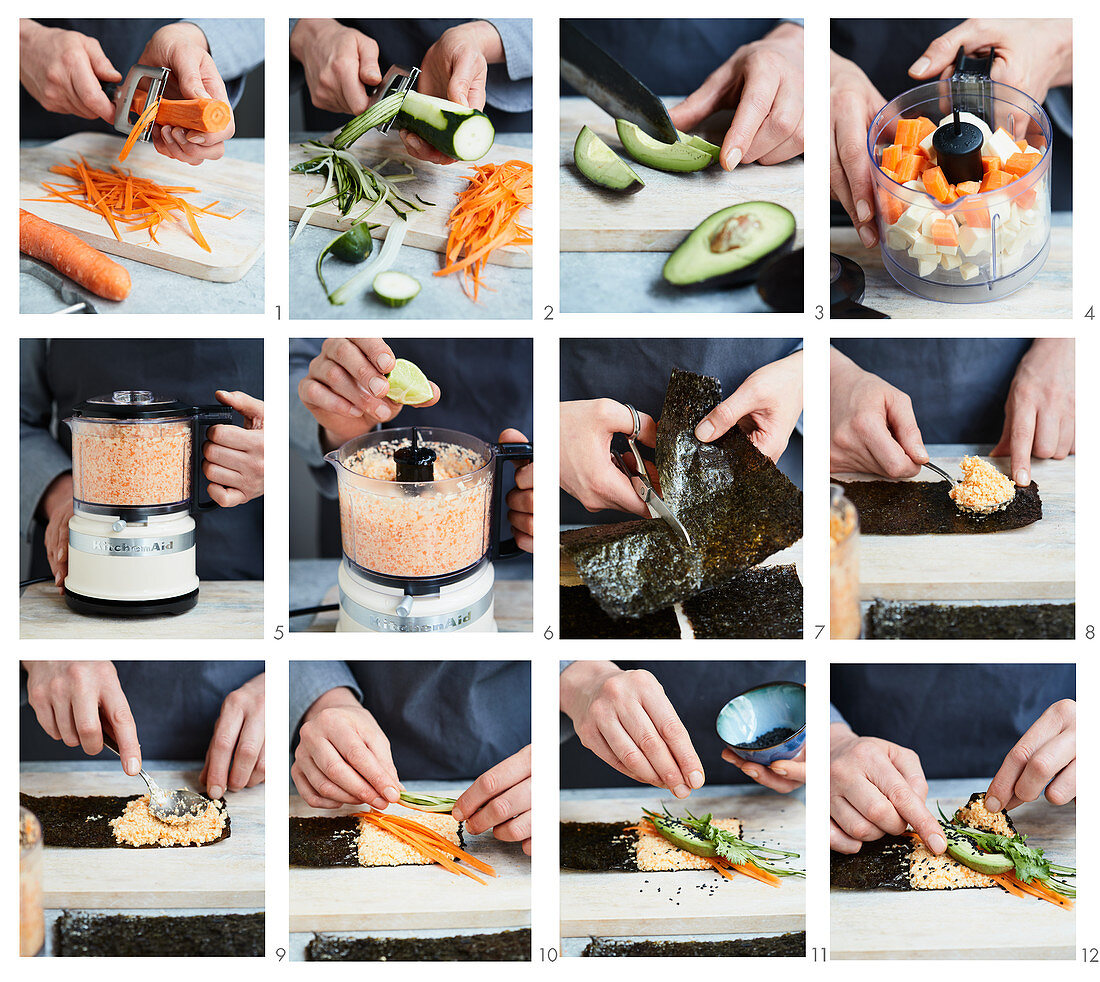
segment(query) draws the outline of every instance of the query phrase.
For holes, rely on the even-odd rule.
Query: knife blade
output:
[[[20,272],[34,277],[53,289],[60,299],[69,306],[53,313],[83,313],[94,314],[98,312],[90,298],[82,293],[65,278],[51,268],[27,256],[20,256]]]
[[[587,37],[570,21],[563,19],[560,23],[560,75],[576,90],[587,97],[615,118],[621,118],[634,123],[649,136],[665,143],[678,143],[679,135],[662,101],[617,61]]]

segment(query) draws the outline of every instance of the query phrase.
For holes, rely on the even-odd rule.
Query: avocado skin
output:
[[[663,276],[669,283],[682,288],[715,288],[741,286],[755,281],[763,270],[775,259],[791,251],[796,235],[796,224],[793,214],[783,207],[770,202],[747,202],[717,211],[702,222],[678,245],[664,265]],[[778,221],[778,237],[771,228],[760,229],[757,235],[764,237],[771,231],[775,240],[774,245],[747,262],[743,260],[750,250],[732,251],[718,261],[710,251],[710,236],[722,223],[740,212],[758,208]],[[719,267],[712,273],[684,270],[689,255],[698,250],[703,264]]]
[[[641,190],[645,185],[629,165],[624,161],[596,134],[588,126],[583,126],[574,145],[574,161],[581,174],[590,182],[600,187],[626,194],[634,194]],[[592,151],[605,150],[611,157],[606,164],[602,164],[594,159]]]

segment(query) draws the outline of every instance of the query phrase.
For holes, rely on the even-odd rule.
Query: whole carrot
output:
[[[130,275],[125,268],[75,235],[20,208],[20,252],[46,262],[61,273],[98,296],[119,302],[127,297],[131,288]]]

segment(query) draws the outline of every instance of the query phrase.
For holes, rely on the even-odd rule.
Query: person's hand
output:
[[[735,114],[723,141],[719,161],[724,170],[731,171],[740,163],[775,164],[801,155],[804,144],[804,29],[798,25],[787,23],[778,26],[761,39],[741,46],[727,61],[711,74],[698,89],[669,112],[677,129],[689,132],[718,110],[733,109]]]
[[[1019,89],[1041,104],[1052,87],[1073,84],[1073,44],[1071,19],[1021,19],[969,19],[933,40],[925,51],[909,69],[910,76],[918,80],[951,77],[960,46],[970,55],[995,49],[995,56],[990,74],[991,79]]]
[[[727,747],[722,752],[722,759],[734,765],[753,781],[776,792],[786,794],[806,784],[805,745],[798,755],[790,759],[778,760],[767,766],[741,758]]]
[[[940,824],[925,805],[928,788],[917,753],[879,738],[859,737],[845,723],[833,723],[830,728],[830,845],[833,850],[844,853],[857,853],[863,842],[874,841],[887,834],[899,835],[911,826],[933,853],[940,856],[946,849],[946,841]]]
[[[262,672],[228,694],[223,701],[214,728],[199,781],[211,799],[220,799],[227,789],[234,792],[263,783],[265,775],[265,676]]]
[[[874,223],[875,205],[871,173],[871,163],[867,148],[867,137],[871,122],[886,101],[862,70],[854,63],[830,52],[830,95],[832,136],[830,148],[830,196],[844,207],[866,249],[873,247],[878,239],[876,227]]]
[[[68,523],[74,512],[73,505],[73,481],[71,472],[66,472],[55,478],[44,493],[40,507],[41,516],[47,521],[44,537],[44,546],[58,592],[63,594],[64,581],[67,574],[69,538],[68,533]]]
[[[685,728],[657,679],[646,670],[624,671],[611,662],[591,662],[575,661],[560,673],[560,707],[572,721],[582,744],[619,772],[641,783],[668,789],[678,798],[687,798],[693,790],[702,787],[705,779],[702,765]]]
[[[507,517],[518,547],[525,552],[533,553],[534,518],[533,505],[533,489],[534,467],[532,461],[521,462],[515,461],[515,487],[509,491],[505,498],[508,511]],[[498,438],[499,443],[527,443],[527,437],[517,429],[510,428],[501,432]]]
[[[1064,699],[1050,706],[1024,734],[1008,754],[992,781],[986,794],[985,805],[989,810],[1012,809],[1023,803],[1037,800],[1042,794],[1054,805],[1065,805],[1076,797],[1076,705],[1074,700]]]
[[[865,371],[834,348],[830,351],[830,468],[832,473],[868,473],[896,479],[912,477],[919,473],[921,464],[929,460],[913,410],[910,397],[874,374]]]
[[[219,402],[234,409],[244,417],[246,426],[241,427],[230,424],[217,424],[208,428],[204,452],[203,472],[209,482],[208,494],[219,506],[228,508],[245,503],[264,494],[264,403],[244,392],[217,390],[215,395]]]
[[[332,809],[345,804],[367,803],[380,811],[400,799],[400,784],[391,754],[389,741],[369,711],[362,706],[349,689],[341,686],[324,693],[307,709],[299,730],[300,737],[290,774],[301,796],[311,807]]]
[[[704,443],[712,442],[740,423],[756,448],[775,462],[781,457],[802,411],[803,375],[802,371],[803,353],[799,351],[787,357],[765,365],[751,374],[732,394],[716,406],[695,428],[695,437]]]
[[[560,403],[560,441],[559,474],[561,487],[590,512],[611,508],[648,518],[650,513],[629,478],[618,469],[611,454],[611,442],[616,433],[630,435],[633,431],[633,418],[625,405],[609,398],[564,402]],[[652,417],[639,411],[641,430],[637,442],[652,449],[656,442],[656,424]],[[644,466],[651,481],[657,487],[656,470],[650,461],[638,461],[635,466]],[[630,460],[629,451],[623,458]]]
[[[113,123],[115,109],[102,88],[102,82],[120,82],[123,78],[105,55],[98,40],[74,31],[46,27],[31,19],[22,18],[19,27],[19,66],[20,82],[30,95],[47,111],[74,115],[84,119],[100,119]]]
[[[386,376],[395,366],[395,357],[388,345],[381,338],[328,338],[323,342],[320,354],[310,362],[308,374],[298,384],[298,397],[322,427],[322,444],[327,451],[368,431],[378,424],[392,421],[403,406],[387,398],[389,384]],[[432,397],[418,407],[424,408],[437,404],[441,395],[439,387],[432,382]]]
[[[374,40],[355,29],[328,18],[319,19],[303,18],[298,21],[290,35],[290,53],[303,67],[312,104],[319,109],[356,116],[367,110],[369,101],[366,88],[381,84],[382,76],[378,62],[379,48]]]
[[[104,729],[114,739],[119,751],[123,769],[128,776],[137,776],[141,768],[141,752],[135,722],[111,661],[27,661],[22,662],[28,674],[27,683],[28,700],[42,729],[53,739],[61,741],[70,748],[80,747],[88,756],[95,756],[104,750]]]
[[[505,61],[503,43],[495,27],[485,20],[475,20],[448,28],[428,50],[423,59],[417,87],[420,93],[448,100],[473,109],[484,110],[488,65]],[[449,164],[455,161],[410,132],[403,129],[400,134],[407,150],[412,157],[439,164]]]
[[[230,104],[225,85],[210,55],[208,42],[203,31],[197,25],[183,21],[163,26],[153,34],[139,58],[139,63],[168,67],[172,73],[165,91],[165,98],[198,99],[214,99]],[[180,126],[154,125],[152,141],[157,151],[174,159],[196,166],[207,160],[218,160],[224,155],[225,144],[236,132],[231,110],[230,122],[225,130],[213,133],[188,130]]]
[[[457,800],[450,814],[458,821],[465,821],[466,829],[473,836],[492,830],[494,837],[502,841],[519,842],[526,855],[531,855],[532,818],[531,745],[527,746],[481,775]]]
[[[1031,458],[1060,460],[1075,453],[1075,343],[1073,339],[1041,339],[1035,339],[1017,367],[1005,405],[1005,421],[1000,439],[990,455],[994,457],[1009,455],[1011,461],[1010,472],[1017,486],[1026,487],[1031,482],[1030,466]]]

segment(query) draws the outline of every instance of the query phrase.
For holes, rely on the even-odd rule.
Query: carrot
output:
[[[1001,874],[992,874],[990,878],[1011,894],[1018,897],[1031,896],[1048,902],[1065,909],[1072,909],[1073,905],[1072,901],[1052,890],[1037,880],[1027,883],[1023,882],[1012,871]]]
[[[228,127],[232,117],[230,106],[222,100],[207,99],[175,100],[161,99],[155,118],[156,124],[178,126],[190,130],[205,132],[221,132]],[[140,113],[144,110],[148,92],[136,92],[131,105],[133,110]]]
[[[932,222],[932,241],[938,247],[942,246],[946,247],[957,246],[958,242],[956,226],[952,221],[945,219],[940,219]]]
[[[73,234],[20,208],[20,252],[46,262],[61,273],[98,296],[115,301],[124,300],[131,290],[130,275],[125,268]]]
[[[992,170],[997,170],[1001,169],[1000,158],[996,156],[982,156],[983,173],[987,173]]]
[[[939,166],[930,168],[922,174],[922,180],[927,191],[940,202],[946,203],[950,196],[950,186]]]
[[[976,194],[980,192],[980,182],[961,182],[955,186],[959,195],[962,196],[970,194]]]
[[[729,880],[734,879],[730,866],[723,860],[712,857],[700,857],[705,859],[720,875]]]
[[[1005,163],[1003,169],[1006,172],[1016,177],[1022,176],[1037,166],[1042,155],[1022,152],[1012,155]]]
[[[982,192],[999,189],[1009,184],[1016,178],[1012,175],[1004,171],[998,170],[987,172],[982,182],[981,189]]]
[[[778,888],[781,886],[780,879],[774,875],[750,863],[730,867],[735,871],[766,884]]]
[[[155,100],[153,104],[146,107],[141,113],[126,139],[118,157],[119,162],[125,161],[132,148],[148,125],[155,121],[159,105],[159,100]]]
[[[899,120],[896,126],[895,140],[898,145],[905,147],[913,147],[918,146],[921,140],[919,119],[905,119]]]
[[[905,153],[904,148],[897,144],[886,147],[882,152],[880,163],[880,167],[884,170],[896,171]]]
[[[353,816],[369,822],[404,842],[450,872],[465,875],[484,885],[484,880],[453,859],[461,859],[470,866],[493,877],[497,875],[493,867],[455,846],[437,832],[413,820],[377,812],[356,812]]]
[[[896,172],[896,180],[903,184],[916,179],[930,166],[930,161],[912,152],[902,158]]]

